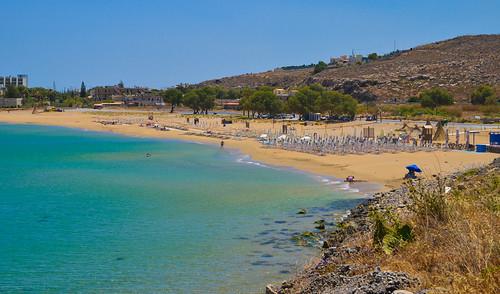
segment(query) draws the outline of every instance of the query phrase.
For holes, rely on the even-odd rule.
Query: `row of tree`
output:
[[[92,101],[88,99],[86,93],[85,86],[82,82],[82,87],[80,91],[72,90],[62,92],[54,91],[55,90],[41,87],[37,87],[29,88],[22,86],[17,87],[12,85],[8,86],[4,94],[4,97],[9,98],[23,98],[23,104],[26,106],[32,106],[37,103],[50,102],[50,105],[68,107],[81,107],[92,106]]]
[[[240,99],[240,104],[241,108],[248,116],[263,115],[263,114],[274,115],[282,113],[297,113],[303,116],[313,113],[321,113],[331,115],[354,117],[357,107],[357,101],[349,95],[334,91],[330,91],[319,85],[306,86],[299,88],[295,94],[289,97],[287,101],[282,100],[274,94],[272,87],[259,87],[255,89],[250,88],[232,89],[226,89],[219,87],[212,87],[208,86],[197,88],[182,85],[175,88],[171,88],[162,92],[163,97],[165,102],[171,105],[171,113],[178,105],[183,105],[192,109],[194,113],[208,113],[208,110],[214,107],[216,99]]]

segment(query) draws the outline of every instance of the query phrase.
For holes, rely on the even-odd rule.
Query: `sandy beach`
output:
[[[225,148],[235,149],[250,156],[254,160],[276,166],[293,168],[303,171],[320,175],[342,178],[352,175],[357,179],[369,182],[380,184],[380,190],[388,190],[399,186],[406,171],[405,166],[414,163],[420,166],[424,170],[423,177],[430,177],[435,174],[445,174],[490,163],[499,154],[458,151],[440,151],[407,153],[403,152],[395,153],[372,154],[328,155],[321,156],[312,154],[271,148],[266,148],[255,139],[246,137],[236,138],[224,139]],[[166,131],[140,126],[138,122],[147,119],[147,112],[139,112],[47,112],[32,114],[31,110],[20,110],[16,111],[0,111],[0,122],[18,124],[33,124],[59,126],[117,133],[132,136],[185,140],[220,145],[220,139],[196,135],[204,130],[212,130],[228,132],[244,130],[244,122],[236,122],[224,127],[219,124],[220,118],[205,118],[200,116],[202,128],[190,128],[186,130],[173,129]],[[358,121],[344,124],[303,126],[297,123],[292,126],[304,133],[313,132],[332,134],[339,134],[349,132],[358,132],[367,122]],[[155,122],[186,128],[190,125],[185,126],[186,117],[179,114],[155,113]],[[281,128],[281,124],[272,123],[268,121],[264,122],[252,121],[250,127],[251,132],[257,133],[276,128]],[[132,122],[125,124],[101,124],[106,120],[127,120]],[[483,131],[477,137],[477,143],[485,143],[487,132]],[[381,130],[390,131],[391,124],[379,124],[377,132]]]

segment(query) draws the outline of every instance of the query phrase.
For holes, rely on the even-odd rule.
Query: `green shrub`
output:
[[[474,104],[486,104],[487,100],[490,104],[493,100],[495,104],[497,99],[495,96],[495,93],[493,88],[491,86],[487,85],[482,85],[475,89],[471,95],[471,103]]]
[[[446,222],[448,218],[448,206],[446,200],[445,190],[446,182],[443,178],[437,176],[437,184],[428,186],[419,181],[415,185],[411,182],[407,183],[409,196],[412,201],[411,209],[416,215],[418,220],[422,222],[423,225],[430,226],[437,222]]]
[[[437,88],[431,88],[433,89],[425,90],[421,93],[420,92],[419,98],[421,101],[421,105],[424,107],[434,108],[438,106],[445,105],[450,105],[454,103],[454,101],[452,95],[445,89]]]
[[[373,228],[373,243],[375,247],[381,249],[385,253],[389,255],[399,248],[404,246],[413,239],[413,234],[412,227],[408,224],[402,224],[398,218],[394,214],[389,211],[382,212],[378,211],[372,211],[370,214],[370,218],[372,219],[374,227]]]

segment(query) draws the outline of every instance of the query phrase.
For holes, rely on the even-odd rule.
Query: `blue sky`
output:
[[[392,51],[394,40],[400,49],[466,34],[500,33],[500,0],[455,1],[441,0],[400,1],[396,0],[369,1],[257,0],[248,1],[228,0],[199,1],[189,0],[156,1],[152,0],[42,0],[0,0],[0,75],[28,73],[31,86],[51,87],[54,80],[58,89],[78,87],[83,79],[88,86],[115,84],[122,79],[127,86],[139,85],[162,88],[182,82],[194,83],[208,79],[243,73],[262,71],[285,65],[295,65],[327,60],[332,56],[348,54],[353,50],[364,54],[372,52],[384,53]]]

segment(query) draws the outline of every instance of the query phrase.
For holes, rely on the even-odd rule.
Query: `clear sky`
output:
[[[372,52],[385,53],[392,51],[395,42],[398,49],[408,48],[421,44],[467,34],[500,33],[500,0],[389,0],[373,1],[347,0],[343,1],[269,0],[216,0],[208,1],[180,0],[0,0],[0,75],[29,74],[30,86],[51,87],[54,80],[58,89],[79,86],[83,79],[88,86],[115,84],[123,80],[127,86],[139,85],[162,88],[182,82],[194,83],[208,79],[243,73],[262,71],[285,65],[295,65],[326,60],[333,56],[355,52],[365,54]]]

